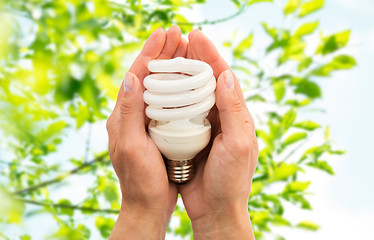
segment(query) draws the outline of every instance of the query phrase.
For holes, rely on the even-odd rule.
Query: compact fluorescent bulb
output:
[[[206,118],[210,110],[215,105],[215,94],[216,82],[212,69],[206,62],[179,57],[172,59],[154,60],[149,62],[148,69],[153,73],[144,79],[144,85],[147,90],[144,93],[144,101],[149,105],[146,109],[146,114],[151,120],[149,124],[149,132],[150,136],[166,159],[166,164],[168,175],[170,180],[177,183],[182,183],[186,182],[192,178],[194,174],[193,159],[200,151],[206,147],[210,140],[211,132],[211,126],[209,122]]]

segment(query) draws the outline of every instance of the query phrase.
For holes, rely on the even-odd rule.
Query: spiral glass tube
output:
[[[147,90],[144,93],[144,101],[149,105],[146,109],[146,114],[151,120],[148,128],[150,136],[166,159],[166,164],[168,175],[170,180],[177,183],[182,183],[186,182],[192,178],[194,174],[193,158],[203,149],[206,147],[210,140],[211,126],[209,122],[206,118],[210,110],[215,105],[215,93],[216,81],[213,75],[213,70],[206,62],[178,57],[173,59],[163,60],[154,60],[149,62],[148,69],[153,73],[144,79],[144,85]]]

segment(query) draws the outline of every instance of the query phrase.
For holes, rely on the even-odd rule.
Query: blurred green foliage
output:
[[[0,103],[1,146],[7,154],[0,155],[0,222],[0,239],[33,239],[20,227],[18,236],[6,236],[7,232],[2,230],[40,214],[48,214],[59,227],[53,230],[41,229],[47,239],[89,239],[94,231],[98,231],[103,238],[107,238],[114,224],[114,218],[120,207],[120,194],[116,177],[112,170],[107,152],[94,152],[94,159],[89,161],[83,156],[51,163],[50,157],[58,158],[59,149],[70,133],[88,125],[105,120],[111,111],[109,106],[116,98],[121,80],[130,65],[129,57],[137,53],[150,33],[159,27],[167,28],[178,22],[184,33],[207,24],[218,24],[243,13],[245,9],[263,1],[273,5],[272,0],[228,0],[237,7],[238,12],[226,18],[198,23],[192,23],[180,12],[184,8],[193,8],[205,0],[154,0],[150,1],[62,0],[0,0]],[[356,65],[355,59],[341,52],[351,38],[349,30],[326,35],[320,33],[320,43],[312,53],[306,51],[308,45],[307,36],[315,33],[319,26],[318,20],[307,22],[303,18],[324,7],[324,0],[290,0],[282,3],[284,17],[291,20],[296,28],[284,28],[260,23],[271,41],[260,59],[249,58],[257,34],[250,32],[243,40],[235,36],[222,44],[231,50],[233,59],[232,67],[241,81],[244,93],[249,104],[259,110],[254,112],[257,124],[257,134],[260,144],[259,164],[256,171],[248,207],[257,239],[263,238],[266,232],[271,232],[273,226],[295,227],[315,231],[319,226],[307,220],[296,223],[284,217],[284,202],[289,202],[303,209],[312,209],[307,197],[310,181],[300,181],[298,177],[311,167],[333,175],[334,171],[329,164],[329,155],[345,153],[341,150],[336,150],[330,140],[329,128],[304,117],[303,112],[310,110],[314,101],[323,95],[318,80],[331,76],[334,71],[350,69]],[[88,176],[94,176],[94,184],[87,186],[87,195],[81,202],[73,204],[69,197],[53,201],[54,186],[73,176]],[[179,227],[169,227],[168,232],[191,239],[192,229],[187,215],[182,207],[178,206],[174,215],[180,222]],[[91,216],[94,220],[92,225],[82,224],[79,220],[82,216]],[[271,58],[275,68],[266,67],[262,60]],[[41,210],[29,209],[30,205],[38,206]],[[316,138],[311,146],[310,137]],[[73,169],[66,170],[67,165]]]

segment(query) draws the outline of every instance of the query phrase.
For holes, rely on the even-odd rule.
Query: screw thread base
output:
[[[167,170],[167,172],[169,180],[175,183],[181,184],[185,183],[193,178],[195,173],[195,168],[193,163],[193,159],[185,160],[170,160],[165,158],[165,162]]]

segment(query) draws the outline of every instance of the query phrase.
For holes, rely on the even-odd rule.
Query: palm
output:
[[[168,179],[163,159],[157,147],[151,139],[146,135],[147,140],[143,142],[147,143],[137,151],[142,151],[144,155],[141,159],[142,161],[138,163],[142,170],[143,171],[137,174],[144,176],[141,179],[144,181],[138,183],[139,187],[146,186],[144,192],[153,199],[159,199],[160,206],[165,206],[168,210],[172,212],[175,208],[177,197],[177,189],[176,185],[168,181]]]

